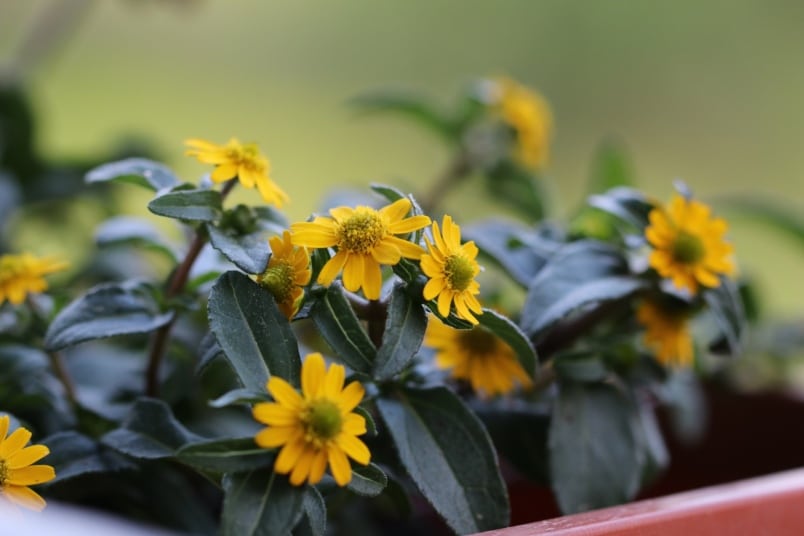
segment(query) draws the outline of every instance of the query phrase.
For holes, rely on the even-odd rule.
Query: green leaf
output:
[[[290,485],[286,477],[280,476],[267,469],[242,473],[227,474],[223,480],[224,498],[222,518],[222,535],[227,536],[287,536],[299,521],[304,512],[305,487]]]
[[[508,318],[490,309],[484,308],[482,315],[478,316],[479,324],[492,332],[498,337],[504,340],[514,351],[520,363],[529,376],[533,377],[536,372],[537,358],[536,351],[528,337]]]
[[[547,446],[548,440],[549,416],[525,406],[513,407],[501,404],[497,407],[485,401],[473,407],[485,424],[497,450],[501,456],[509,461],[527,478],[539,484],[546,486],[550,485]]]
[[[536,230],[514,222],[497,219],[492,219],[468,225],[462,229],[465,240],[473,240],[480,250],[481,254],[503,268],[517,283],[527,287],[550,256],[554,254],[560,244],[552,240],[539,236]]]
[[[593,161],[587,189],[588,193],[602,193],[616,187],[626,187],[635,186],[633,166],[625,146],[621,140],[610,139],[603,142],[598,148]]]
[[[51,450],[44,462],[55,468],[56,478],[50,481],[49,485],[86,474],[97,473],[106,473],[137,469],[136,465],[132,462],[86,436],[74,431],[64,431],[52,435],[40,441]]]
[[[139,185],[154,191],[170,188],[177,186],[180,182],[170,169],[162,164],[143,158],[129,158],[123,160],[102,165],[89,171],[84,179],[89,183],[104,182],[115,180]]]
[[[352,411],[364,417],[366,423],[367,431],[367,435],[371,437],[376,437],[378,433],[375,422],[374,418],[370,412],[365,409],[361,406],[357,406]]]
[[[583,384],[567,383],[560,386],[559,396],[555,402],[549,436],[550,465],[552,486],[561,510],[565,515],[623,503],[633,498],[639,487],[644,453],[638,446],[631,423],[633,409],[627,398],[615,388],[606,384]]]
[[[375,497],[384,491],[388,483],[388,476],[376,465],[371,463],[366,466],[354,466],[352,469],[352,479],[346,487],[351,491],[359,495],[367,497]]]
[[[442,112],[425,96],[409,93],[393,92],[386,90],[358,96],[349,103],[362,112],[371,113],[393,113],[412,120],[418,124],[437,134],[446,141],[455,141],[457,134],[449,118]]]
[[[96,286],[64,308],[56,317],[48,328],[45,338],[45,348],[51,352],[86,341],[119,335],[145,333],[155,330],[171,321],[174,315],[172,311],[162,312],[151,287],[145,283],[136,281],[130,281],[121,283],[103,284]]]
[[[207,224],[206,228],[210,238],[211,245],[239,268],[244,271],[251,274],[261,274],[267,266],[271,252],[266,231],[260,230],[246,234],[240,235],[225,231],[211,224]]]
[[[509,507],[505,485],[500,475],[496,455],[487,432],[477,417],[452,393],[443,386],[430,389],[418,389],[408,388],[398,391],[395,399],[383,398],[377,399],[377,407],[394,441],[402,463],[417,486],[453,530],[461,534],[477,532],[507,526],[509,521]]]
[[[155,198],[149,202],[148,209],[155,214],[176,219],[192,221],[204,221],[209,222],[219,220],[222,215],[222,198],[221,193],[215,190],[203,189],[188,189],[180,187]]]
[[[248,389],[239,388],[228,392],[213,400],[209,401],[209,406],[216,408],[220,408],[232,405],[238,405],[251,404],[259,402],[271,401],[265,390],[259,391],[252,391]]]
[[[642,192],[631,188],[623,187],[616,187],[602,194],[593,195],[588,198],[589,205],[617,217],[633,226],[636,230],[642,233],[649,223],[649,214],[654,206]]]
[[[211,290],[208,305],[210,328],[229,362],[244,387],[255,392],[263,391],[270,375],[274,374],[298,386],[301,364],[297,341],[286,317],[278,308],[272,295],[242,273],[231,271],[221,276]]]
[[[120,216],[105,221],[98,226],[95,233],[95,240],[98,246],[102,247],[121,246],[132,246],[152,250],[164,255],[173,262],[177,262],[178,258],[174,249],[154,226],[147,220],[139,218]]]
[[[539,272],[530,285],[522,313],[521,325],[524,331],[532,336],[541,334],[555,323],[562,319],[580,307],[597,302],[618,299],[636,291],[644,285],[639,279],[626,276],[628,269],[627,261],[617,249],[604,243],[585,240],[567,244],[556,253]]]
[[[576,352],[572,353],[565,353],[555,356],[554,361],[554,369],[559,379],[586,383],[593,382],[599,382],[605,379],[609,373],[599,355],[591,354],[587,352]]]
[[[641,481],[643,485],[652,482],[670,464],[670,456],[654,411],[649,404],[644,403],[637,406],[633,422],[635,433],[639,446],[645,453],[643,466],[641,472]]]
[[[315,487],[308,487],[305,493],[303,501],[303,506],[306,519],[311,532],[313,536],[325,536],[327,521],[327,512],[325,503],[323,498],[319,492]]]
[[[323,337],[334,351],[335,356],[355,371],[367,374],[372,370],[377,354],[377,350],[362,326],[349,303],[339,283],[335,281],[331,286],[311,296],[313,300],[310,312],[310,316]]]
[[[200,441],[202,438],[186,429],[173,415],[169,406],[160,400],[145,398],[140,398],[134,404],[129,415],[119,428],[105,434],[101,439],[102,443],[118,451],[133,457],[143,459],[157,459],[173,457],[176,450],[186,444]]]
[[[721,284],[717,287],[705,290],[703,296],[721,332],[726,345],[714,344],[716,350],[724,349],[727,355],[738,355],[742,350],[746,322],[744,309],[738,286],[734,281],[727,277],[721,277]]]
[[[396,285],[391,295],[382,343],[377,352],[374,365],[374,377],[379,380],[383,380],[391,378],[406,368],[419,350],[423,339],[427,324],[426,315],[420,302],[411,299],[406,290],[404,285]]]
[[[220,473],[244,472],[272,466],[274,462],[275,452],[261,448],[256,444],[253,437],[246,438],[205,440],[200,442],[187,444],[177,450],[175,455],[178,460],[199,470]]]

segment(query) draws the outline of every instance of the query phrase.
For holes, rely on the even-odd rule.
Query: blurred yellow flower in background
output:
[[[728,226],[723,219],[711,217],[711,210],[707,205],[676,194],[667,209],[660,207],[653,209],[649,215],[650,224],[645,231],[646,238],[653,248],[649,258],[650,265],[663,277],[671,279],[676,287],[687,290],[693,294],[697,293],[699,286],[716,287],[720,285],[719,275],[733,276],[735,270],[732,258],[733,246],[724,239]]]
[[[689,327],[689,315],[684,311],[665,308],[656,303],[649,301],[644,301],[637,310],[637,320],[645,327],[644,342],[654,353],[659,362],[667,366],[688,366],[692,364],[694,356],[693,342]]]
[[[352,471],[347,456],[364,466],[370,462],[370,451],[357,436],[367,433],[365,418],[353,411],[363,398],[365,391],[359,382],[353,381],[344,388],[345,369],[342,365],[332,364],[327,371],[323,357],[317,352],[308,355],[302,366],[301,395],[286,381],[276,376],[270,377],[267,387],[276,402],[257,403],[253,409],[253,415],[256,420],[269,426],[256,434],[255,441],[262,448],[282,447],[276,459],[274,469],[279,474],[290,474],[290,483],[298,486],[304,483],[315,484],[321,480],[328,463],[336,483],[343,487],[351,481]]]
[[[195,156],[200,162],[216,166],[211,175],[212,181],[218,183],[224,182],[237,177],[240,183],[247,188],[257,188],[265,202],[281,208],[283,204],[289,201],[287,194],[269,177],[270,165],[269,160],[262,154],[257,145],[253,143],[241,144],[236,138],[232,138],[224,145],[218,145],[201,139],[188,139],[184,143],[191,148],[186,151],[187,156]]]
[[[28,487],[55,479],[55,471],[50,465],[32,465],[49,454],[49,449],[43,445],[37,445],[25,446],[31,438],[31,432],[21,426],[8,436],[10,421],[8,415],[0,416],[0,498],[11,503],[33,510],[40,511],[46,506],[45,500],[37,493]]]
[[[451,377],[468,381],[474,391],[490,396],[508,394],[518,385],[526,389],[532,385],[531,379],[518,361],[512,348],[507,343],[483,326],[476,326],[469,330],[459,330],[446,325],[431,314],[425,335],[424,344],[436,350],[435,360],[437,367],[450,370]]]
[[[291,225],[292,240],[293,244],[310,248],[337,247],[337,252],[323,267],[316,282],[325,286],[329,285],[342,270],[344,288],[356,293],[361,287],[367,299],[375,300],[380,298],[382,282],[381,265],[395,265],[403,258],[419,259],[424,252],[420,246],[397,236],[419,230],[430,224],[430,217],[422,215],[407,217],[412,205],[409,199],[403,198],[378,210],[363,205],[353,208],[343,206],[329,210],[331,217],[317,217],[311,222],[295,223]]]
[[[48,287],[47,283],[43,276],[52,273],[63,270],[68,267],[67,263],[48,257],[38,258],[28,252],[17,255],[9,254],[0,256],[0,306],[7,300],[16,305],[21,304],[29,293],[37,293],[45,291]]]
[[[496,90],[495,101],[502,119],[516,132],[516,142],[515,156],[526,166],[536,169],[544,167],[547,163],[549,156],[549,145],[552,134],[553,123],[552,114],[546,100],[539,94],[511,79],[503,77],[496,80]]]

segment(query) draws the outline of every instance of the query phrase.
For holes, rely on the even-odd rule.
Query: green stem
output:
[[[159,396],[159,371],[164,357],[166,345],[173,326],[176,320],[176,315],[172,320],[160,328],[153,336],[146,371],[146,380],[145,391],[148,396],[155,397]],[[184,259],[174,272],[167,286],[164,299],[169,300],[182,292],[186,284],[193,266],[206,243],[207,236],[202,227],[197,231]],[[221,196],[224,200],[237,182],[237,177],[225,183],[221,191]]]
[[[58,352],[48,352],[48,355],[53,371],[64,387],[66,396],[71,405],[75,407],[77,404],[76,392],[74,384],[64,364],[62,355]]]

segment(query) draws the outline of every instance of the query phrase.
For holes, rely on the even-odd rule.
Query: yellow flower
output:
[[[189,139],[184,142],[191,148],[185,153],[189,156],[194,156],[202,163],[217,165],[210,176],[215,183],[225,182],[236,177],[245,188],[252,188],[256,187],[265,201],[280,207],[289,200],[287,194],[274,182],[269,177],[270,162],[254,143],[242,144],[236,139],[232,138],[224,145],[217,145],[207,141],[198,139]]]
[[[10,423],[8,415],[0,416],[0,499],[19,505],[32,510],[41,511],[46,505],[45,500],[28,486],[47,482],[56,477],[53,467],[46,465],[31,465],[50,453],[45,445],[33,445],[25,447],[31,437],[31,432],[24,428],[19,428],[6,438]]]
[[[734,266],[731,258],[733,251],[732,245],[725,241],[724,236],[728,227],[724,220],[711,217],[710,208],[702,203],[687,199],[677,193],[672,200],[667,210],[661,207],[653,209],[649,215],[650,224],[645,231],[646,238],[653,248],[649,258],[649,263],[662,277],[671,278],[676,287],[685,288],[693,294],[697,293],[700,285],[707,287],[716,287],[720,285],[719,274],[730,276],[734,274]]]
[[[332,364],[327,371],[323,357],[318,353],[310,353],[302,366],[301,395],[286,381],[276,376],[270,378],[266,386],[276,402],[255,404],[252,414],[256,420],[269,426],[256,434],[255,441],[262,448],[282,447],[276,459],[274,469],[279,474],[290,474],[290,484],[300,485],[307,481],[310,485],[320,482],[328,463],[337,485],[344,486],[351,482],[352,472],[347,456],[364,466],[370,462],[370,452],[366,446],[357,436],[366,433],[366,423],[364,417],[352,411],[364,397],[364,387],[356,380],[343,388],[345,370],[342,365]]]
[[[507,343],[483,326],[476,326],[469,330],[459,330],[448,326],[431,315],[423,343],[436,350],[435,362],[438,367],[444,369],[451,369],[451,375],[455,378],[469,381],[473,390],[490,396],[507,394],[513,390],[517,384],[525,388],[532,386],[532,381],[517,359],[513,350]]]
[[[654,351],[657,358],[662,364],[670,366],[687,366],[691,364],[694,356],[693,343],[689,328],[689,315],[684,311],[665,308],[651,301],[646,301],[641,304],[637,311],[637,319],[645,328],[644,343]]]
[[[445,317],[449,314],[452,302],[454,302],[458,316],[474,324],[479,324],[473,313],[482,315],[482,308],[475,295],[479,294],[479,285],[475,279],[481,269],[476,261],[478,249],[472,240],[462,245],[460,227],[454,223],[450,216],[446,215],[443,218],[443,236],[437,222],[433,223],[433,235],[435,244],[425,237],[429,252],[421,257],[421,269],[430,278],[424,288],[423,293],[425,300],[431,300],[437,297],[438,313]]]
[[[332,217],[317,217],[311,221],[291,224],[292,244],[314,248],[337,247],[337,252],[324,266],[317,279],[318,284],[329,286],[342,270],[344,288],[355,293],[362,287],[366,298],[373,300],[379,299],[382,285],[381,265],[396,265],[402,257],[418,260],[424,252],[421,247],[397,236],[407,234],[425,227],[430,224],[430,218],[423,215],[406,217],[411,208],[410,199],[403,198],[378,210],[366,206],[333,208],[329,211]]]
[[[272,255],[264,272],[257,276],[257,282],[273,295],[280,309],[288,319],[292,318],[298,310],[300,300],[303,295],[303,287],[309,283],[311,278],[310,259],[305,248],[294,247],[291,242],[290,231],[284,231],[282,237],[274,236],[269,239]]]
[[[0,306],[7,300],[16,305],[21,304],[29,293],[44,292],[47,288],[47,283],[42,276],[65,269],[68,264],[51,258],[38,258],[28,253],[17,255],[7,254],[0,257]]]
[[[497,79],[497,101],[500,114],[505,122],[515,131],[517,140],[516,155],[521,162],[530,168],[539,168],[544,166],[548,159],[549,145],[552,129],[552,115],[548,105],[543,97],[515,81],[508,78]]]

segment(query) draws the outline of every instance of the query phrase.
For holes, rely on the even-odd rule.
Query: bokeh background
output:
[[[40,149],[55,158],[70,159],[103,152],[123,138],[138,137],[152,141],[162,159],[190,181],[206,170],[183,154],[182,140],[194,136],[222,142],[232,136],[258,142],[272,160],[274,177],[294,199],[288,210],[291,219],[306,218],[327,191],[340,185],[360,186],[376,180],[422,189],[445,164],[448,156],[438,141],[407,123],[388,117],[362,117],[347,105],[350,98],[370,90],[393,88],[425,92],[446,105],[475,77],[507,74],[541,91],[552,105],[557,127],[549,170],[564,211],[578,205],[594,152],[601,140],[615,135],[628,145],[642,187],[653,196],[668,198],[675,178],[684,179],[700,197],[712,201],[735,194],[774,199],[801,216],[804,167],[804,31],[804,4],[795,0],[707,2],[540,0],[411,0],[406,2],[342,1],[275,2],[238,0],[0,0],[0,64],[12,67],[42,12],[72,3],[76,22],[55,22],[39,32],[57,44],[37,58],[22,75],[36,107]],[[734,216],[731,227],[742,271],[754,277],[772,317],[801,313],[803,252],[799,242],[745,218]],[[19,246],[37,250],[43,230],[19,230]],[[144,205],[132,202],[131,213],[145,214]]]

